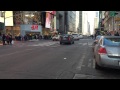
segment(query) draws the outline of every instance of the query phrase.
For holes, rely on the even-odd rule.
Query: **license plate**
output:
[[[63,38],[63,40],[66,40],[66,38]]]

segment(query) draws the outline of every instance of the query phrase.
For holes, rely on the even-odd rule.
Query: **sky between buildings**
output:
[[[93,33],[94,29],[94,19],[95,17],[99,18],[99,11],[86,11],[88,14],[88,22],[90,22],[90,31],[92,35],[94,32]]]

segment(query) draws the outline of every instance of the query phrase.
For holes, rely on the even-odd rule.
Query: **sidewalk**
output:
[[[38,39],[33,39],[31,40],[27,40],[32,42],[37,41],[41,41]]]

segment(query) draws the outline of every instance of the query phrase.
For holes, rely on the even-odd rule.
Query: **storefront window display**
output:
[[[15,25],[26,24],[38,24],[39,25],[40,24],[41,14],[39,11],[15,11],[14,14],[15,15],[14,18],[14,23]]]

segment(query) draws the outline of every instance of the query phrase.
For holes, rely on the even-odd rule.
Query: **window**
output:
[[[105,38],[104,41],[104,45],[109,46],[120,46],[120,38]]]

